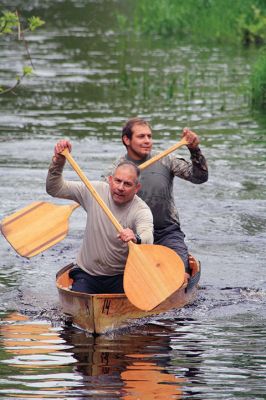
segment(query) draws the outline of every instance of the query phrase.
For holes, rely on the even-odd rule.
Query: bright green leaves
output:
[[[27,43],[25,37],[25,32],[29,31],[32,32],[46,23],[38,17],[32,16],[22,23],[19,15],[17,11],[13,12],[8,11],[4,11],[0,17],[0,35],[5,35],[16,34],[18,40],[23,42],[26,50],[27,56],[30,62],[31,66],[23,66],[22,73],[16,76],[16,80],[14,84],[6,88],[0,87],[0,95],[3,94],[10,93],[8,92],[14,93],[14,90],[20,85],[23,78],[34,73],[33,66]]]
[[[33,31],[41,26],[45,24],[45,22],[38,17],[33,16],[28,19],[28,26],[30,31]]]
[[[17,28],[19,24],[19,20],[17,14],[13,12],[10,12],[7,11],[3,12],[1,17],[0,18],[0,34],[8,34],[13,33],[16,28]]]
[[[3,11],[2,15],[0,18],[0,34],[9,34],[13,33],[19,28],[22,33],[26,32],[27,31],[33,31],[45,24],[45,22],[39,17],[33,16],[27,19],[26,24],[25,22],[25,27],[22,29],[21,23],[17,12]]]
[[[31,75],[33,72],[33,68],[29,66],[24,66],[23,69],[23,74],[24,76]]]

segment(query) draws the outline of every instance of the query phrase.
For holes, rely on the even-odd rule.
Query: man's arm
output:
[[[152,213],[150,209],[145,202],[140,199],[138,199],[142,201],[140,201],[135,216],[135,232],[139,237],[141,244],[153,244],[154,239],[153,236],[154,227],[153,222],[153,217]]]
[[[197,179],[199,181],[194,183],[203,183],[207,181],[208,179],[208,168],[206,160],[199,147],[194,148],[196,149],[189,149],[190,151],[192,164],[193,168],[192,167],[193,173],[193,177]]]
[[[174,176],[176,176],[180,178],[191,182],[195,184],[200,184],[206,182],[208,179],[208,170],[207,163],[205,158],[201,152],[199,147],[194,150],[190,150],[191,156],[191,161],[188,161],[182,158],[178,157],[174,155],[169,155],[171,156],[165,158],[162,162],[170,168]]]
[[[69,142],[64,140],[60,140],[55,146],[55,152],[48,170],[46,181],[46,189],[47,193],[54,197],[73,200],[79,203],[84,207],[83,203],[83,199],[84,185],[80,182],[76,182],[68,181],[64,180],[62,175],[65,163],[65,157],[59,153],[65,148],[71,150],[71,146]]]
[[[182,137],[187,139],[188,143],[187,147],[190,152],[191,156],[191,163],[185,160],[174,156],[169,157],[170,159],[171,167],[170,167],[174,175],[191,182],[197,184],[205,183],[208,179],[208,168],[206,160],[199,147],[200,141],[198,135],[194,132],[187,128],[183,128]]]
[[[47,176],[46,181],[46,189],[47,193],[53,197],[64,198],[73,200],[72,199],[71,194],[68,187],[67,181],[64,180],[62,175],[63,171],[64,165],[57,163],[56,159],[53,156],[53,159],[49,167]]]

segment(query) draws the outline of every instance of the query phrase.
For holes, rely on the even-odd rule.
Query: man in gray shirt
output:
[[[153,219],[151,211],[144,201],[139,198],[136,194],[140,188],[139,177],[139,169],[131,162],[120,163],[109,178],[109,182],[93,181],[93,186],[124,229],[118,233],[112,223],[86,187],[83,182],[67,181],[63,179],[62,174],[66,158],[59,153],[67,147],[71,152],[71,143],[65,139],[56,143],[54,156],[49,168],[46,184],[47,193],[55,197],[73,200],[80,204],[87,213],[87,221],[82,244],[76,259],[77,267],[70,273],[74,281],[72,289],[78,291],[90,293],[123,293],[123,274],[128,254],[128,243],[131,239],[134,243],[153,243]]]
[[[182,136],[186,138],[189,144],[187,145],[191,158],[191,162],[172,154],[167,156],[146,168],[141,173],[141,188],[138,194],[147,204],[150,208],[152,212],[154,221],[154,243],[166,246],[174,250],[182,259],[185,265],[186,272],[189,273],[188,250],[184,240],[185,236],[180,227],[180,222],[173,195],[173,182],[175,176],[191,182],[195,184],[200,184],[208,181],[208,170],[206,161],[199,147],[199,139],[197,135],[186,127],[183,131]],[[123,160],[133,161],[137,167],[155,155],[152,151],[152,131],[150,126],[147,121],[139,118],[131,118],[124,126],[122,130],[122,140],[127,150],[126,154],[115,161],[110,171]]]

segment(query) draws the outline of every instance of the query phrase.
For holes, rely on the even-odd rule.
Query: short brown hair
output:
[[[135,125],[145,125],[149,127],[151,130],[151,128],[148,122],[141,118],[137,117],[129,119],[123,127],[122,130],[122,140],[125,146],[125,144],[123,138],[125,136],[127,136],[128,139],[131,139],[133,134],[132,130]]]

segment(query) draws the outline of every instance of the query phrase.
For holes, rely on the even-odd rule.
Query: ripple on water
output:
[[[222,393],[224,399],[234,395],[238,398],[244,393],[251,398],[254,393],[259,396],[263,394],[265,387],[265,320],[260,320],[254,315],[234,316],[230,319],[219,319],[207,318],[203,321],[171,314],[153,323],[149,322],[123,331],[95,337],[72,327],[52,327],[48,321],[30,320],[27,316],[16,313],[11,313],[2,317],[1,332],[3,347],[0,388],[0,393],[8,398],[30,398],[37,394],[39,398],[73,398],[77,396],[97,398],[147,398],[153,393],[158,399],[183,398],[202,398],[217,399],[217,393]]]

